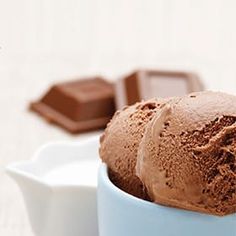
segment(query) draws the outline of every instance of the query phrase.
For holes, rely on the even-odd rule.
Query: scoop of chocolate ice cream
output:
[[[144,132],[147,123],[151,120],[154,115],[159,109],[160,106],[165,103],[165,100],[153,100],[155,99],[144,102],[138,103],[129,107],[126,107],[122,110],[116,112],[111,121],[108,125],[105,131],[100,140],[101,145],[100,148],[100,156],[103,161],[108,165],[110,178],[113,183],[121,189],[133,195],[144,199],[148,199],[145,189],[143,185],[135,173],[136,160],[138,147]]]
[[[137,175],[141,180],[146,188],[151,200],[160,204],[202,212],[219,215],[223,215],[236,212],[236,107],[236,97],[222,93],[212,92],[199,92],[177,99],[173,99],[161,106],[157,111],[152,119],[147,125],[141,142],[138,151],[136,171]]]

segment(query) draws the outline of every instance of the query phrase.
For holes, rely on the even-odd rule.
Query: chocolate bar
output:
[[[39,101],[31,103],[30,109],[42,115],[45,119],[62,127],[72,133],[76,133],[103,128],[104,128],[111,118],[115,110],[114,92],[113,85],[102,78],[96,77],[97,78],[83,79],[54,85]]]
[[[150,70],[139,70],[125,77],[118,80],[115,85],[115,94],[117,110],[126,105],[131,105],[142,100],[146,100],[155,97],[164,97],[181,96],[189,93],[194,92],[200,91],[204,89],[203,85],[200,79],[197,74],[189,72],[172,71]]]

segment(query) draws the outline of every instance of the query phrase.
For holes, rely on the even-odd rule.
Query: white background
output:
[[[236,1],[232,0],[4,0],[0,0],[0,136],[1,145],[0,152],[0,235],[9,236],[32,236],[21,196],[15,184],[4,174],[3,169],[5,165],[16,160],[30,158],[37,147],[46,142],[59,139],[80,139],[87,135],[72,137],[60,130],[49,126],[27,111],[27,105],[29,101],[38,97],[53,82],[79,76],[94,74],[102,74],[111,79],[115,78],[137,67],[171,68],[195,70],[202,76],[207,88],[229,92],[236,93]]]
[[[235,28],[236,16],[235,12],[236,4],[235,0],[118,0],[29,0],[0,0],[0,71],[10,67],[25,78],[30,77],[33,81],[39,80],[43,82],[38,86],[44,86],[49,77],[56,79],[70,75],[102,73],[112,77],[136,67],[154,66],[177,67],[185,67],[196,70],[203,76],[209,88],[233,92],[236,85],[236,73],[234,69],[236,58],[236,32]]]

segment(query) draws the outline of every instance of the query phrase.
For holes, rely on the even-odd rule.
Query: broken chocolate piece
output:
[[[195,73],[174,71],[143,70],[135,71],[135,72],[128,76],[118,80],[115,86],[115,92],[117,109],[119,109],[126,105],[131,105],[142,100],[145,100],[156,97],[166,97],[181,96],[189,93],[194,92],[200,91],[204,89],[203,85],[199,78]]]
[[[114,93],[112,84],[97,76],[97,78],[85,79],[62,83],[52,86],[50,90],[46,93],[40,101],[32,103],[31,102],[30,109],[37,112],[50,122],[57,124],[72,133],[76,133],[86,131],[104,128],[111,118],[115,111]]]

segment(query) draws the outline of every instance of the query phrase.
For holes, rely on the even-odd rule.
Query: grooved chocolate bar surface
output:
[[[155,97],[166,97],[181,96],[192,92],[203,91],[204,87],[198,75],[194,73],[181,71],[175,71],[153,70],[138,70],[129,75],[122,78],[117,81],[115,85],[115,90],[116,104],[118,109],[119,109],[126,105],[131,105],[142,100],[146,100]]]
[[[97,78],[82,79],[54,85],[39,101],[31,103],[30,108],[40,114],[47,120],[60,126],[72,133],[76,133],[103,128],[104,128],[111,118],[115,111],[114,94],[113,85],[99,77],[95,77]]]

